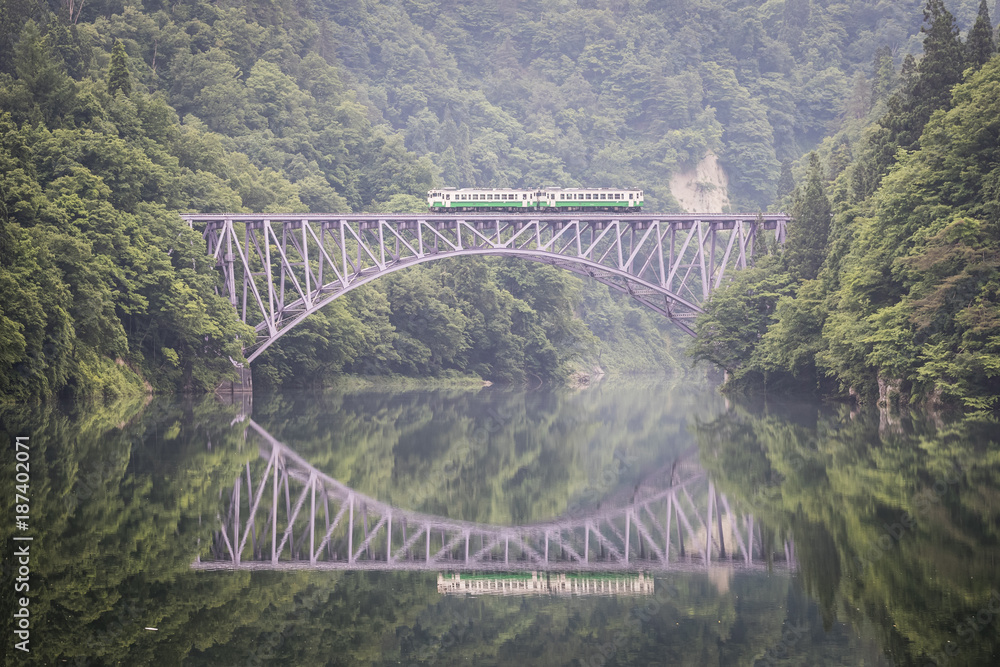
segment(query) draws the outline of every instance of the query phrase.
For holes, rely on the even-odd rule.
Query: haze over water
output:
[[[336,665],[707,665],[988,665],[1000,662],[1000,462],[995,423],[914,415],[893,418],[837,406],[728,403],[711,390],[636,379],[604,384],[578,391],[485,389],[295,393],[255,397],[251,406],[155,397],[147,406],[122,404],[99,410],[76,405],[0,409],[0,428],[6,436],[31,435],[33,500],[32,655],[35,664]],[[629,566],[615,566],[613,533],[626,525],[605,519],[606,550],[593,538],[585,569],[553,541],[548,564],[524,559],[505,569],[498,549],[471,537],[471,552],[489,553],[484,571],[466,565],[464,546],[432,533],[443,559],[423,568],[423,537],[414,537],[394,567],[365,567],[386,562],[385,538],[372,539],[352,565],[345,554],[347,538],[335,532],[317,560],[333,565],[311,568],[300,523],[273,568],[266,534],[272,487],[258,485],[269,465],[267,453],[278,447],[304,462],[278,501],[295,507],[304,478],[329,478],[358,496],[396,508],[399,516],[437,516],[441,526],[470,522],[502,529],[607,516],[674,487],[691,524],[682,531],[676,517],[667,554],[656,554],[667,528],[657,507],[631,528]],[[263,499],[243,558],[255,565],[235,570],[221,536],[237,478]],[[704,559],[705,523],[714,523],[712,555]],[[404,527],[397,517],[391,551],[402,549]],[[687,550],[681,557],[676,539],[683,532]],[[358,504],[355,535],[363,535]],[[377,530],[375,513],[363,531]]]

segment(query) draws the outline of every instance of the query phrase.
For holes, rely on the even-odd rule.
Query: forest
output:
[[[10,402],[62,395],[106,398],[150,391],[205,391],[230,374],[249,331],[216,293],[217,277],[197,235],[177,217],[182,212],[418,211],[429,187],[631,184],[644,189],[649,210],[678,211],[669,178],[713,153],[729,176],[729,198],[734,211],[787,210],[795,216],[786,248],[739,277],[703,317],[695,345],[657,316],[601,288],[554,269],[505,260],[441,262],[401,272],[351,293],[298,327],[254,364],[255,383],[264,386],[323,384],[339,374],[447,377],[460,373],[511,384],[562,381],[575,371],[690,373],[690,353],[726,370],[733,389],[801,388],[874,400],[953,402],[973,410],[992,408],[997,395],[996,230],[996,66],[994,33],[985,0],[875,2],[871,0],[686,0],[370,1],[278,0],[274,2],[1,0],[0,25],[0,398]]]
[[[753,392],[804,390],[859,399],[892,408],[913,404],[978,412],[995,410],[1000,399],[1000,231],[1000,67],[989,13],[985,1],[964,40],[953,16],[940,0],[930,0],[925,11],[923,54],[919,61],[907,55],[896,74],[886,50],[878,51],[868,116],[846,124],[809,155],[802,178],[789,199],[793,223],[780,256],[769,256],[714,296],[691,351],[695,357],[712,361],[729,371],[728,388]]]

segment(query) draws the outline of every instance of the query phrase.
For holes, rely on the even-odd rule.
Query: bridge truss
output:
[[[201,231],[223,275],[226,294],[243,319],[257,330],[257,339],[245,347],[250,362],[276,340],[308,316],[350,290],[406,266],[448,257],[479,255],[515,256],[555,266],[595,279],[667,317],[688,334],[693,335],[692,322],[713,289],[720,286],[728,272],[751,264],[756,245],[784,242],[787,215],[762,215],[534,214],[512,213],[465,215],[422,214],[418,215],[184,215],[189,225]]]
[[[360,493],[317,470],[287,446],[279,442],[250,419],[247,428],[261,437],[260,458],[238,475],[228,498],[224,499],[209,551],[192,565],[196,569],[432,570],[458,572],[484,571],[619,572],[678,570],[701,570],[713,563],[744,569],[766,569],[794,564],[794,543],[785,539],[783,552],[775,553],[751,515],[734,515],[727,500],[697,466],[675,466],[655,482],[641,484],[628,499],[591,512],[523,526],[498,526],[458,520],[397,508]]]

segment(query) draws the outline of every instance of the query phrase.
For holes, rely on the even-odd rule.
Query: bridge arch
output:
[[[660,215],[603,213],[570,215],[540,214],[466,215],[185,215],[188,224],[200,230],[223,276],[227,296],[244,321],[256,328],[258,338],[244,349],[251,362],[285,333],[337,298],[362,285],[405,267],[451,257],[484,255],[513,256],[550,265],[597,280],[673,321],[686,334],[694,336],[691,324],[713,289],[721,284],[728,270],[745,268],[752,257],[755,242],[761,234],[773,235],[778,243],[783,242],[787,215]]]

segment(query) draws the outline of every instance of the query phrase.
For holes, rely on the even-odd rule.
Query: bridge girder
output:
[[[729,270],[745,268],[752,260],[755,241],[761,233],[783,243],[787,218],[784,214],[750,215],[662,215],[604,214],[380,215],[183,215],[190,225],[200,230],[222,274],[227,298],[246,323],[256,327],[257,339],[244,347],[250,362],[305,318],[351,290],[407,266],[452,257],[479,255],[513,256],[554,266],[597,280],[667,317],[687,334],[694,335],[691,323],[712,291],[721,285]]]

